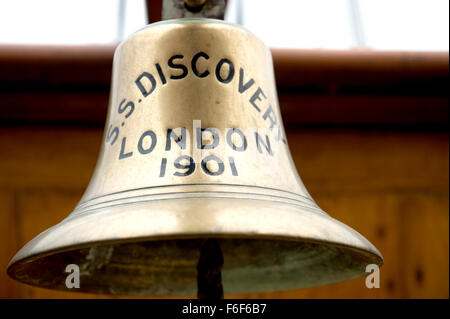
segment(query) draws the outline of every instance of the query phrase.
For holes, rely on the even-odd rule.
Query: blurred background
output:
[[[317,0],[284,0],[276,2],[272,0],[228,0],[225,20],[245,26],[271,47],[286,48],[329,49],[356,49],[442,51],[448,51],[449,43],[449,1],[443,0]],[[3,0],[0,4],[0,43],[33,44],[82,44],[110,44],[117,43],[147,24],[152,14],[160,15],[159,10],[160,4],[152,6],[157,10],[146,11],[146,0],[66,0],[62,1],[50,0],[19,0],[15,1]]]
[[[226,296],[258,298],[449,298],[449,144],[448,134],[449,36],[449,2],[445,0],[318,0],[228,0],[226,20],[243,25],[263,40],[272,50],[281,110],[291,151],[301,178],[316,202],[329,214],[360,232],[380,250],[386,260],[380,274],[380,289],[367,289],[363,278],[331,285],[293,291]],[[6,266],[19,248],[39,233],[64,219],[75,207],[91,177],[100,147],[106,114],[114,49],[120,41],[147,24],[161,20],[161,0],[64,0],[2,0],[0,4],[0,243],[0,298],[101,298],[105,296],[52,291],[23,285],[6,276]]]

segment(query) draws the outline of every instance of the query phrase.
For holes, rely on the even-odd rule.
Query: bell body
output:
[[[355,231],[332,218],[319,208],[308,193],[297,173],[290,154],[279,109],[270,50],[256,37],[242,28],[216,20],[198,19],[180,19],[153,24],[137,32],[121,43],[115,52],[110,101],[102,146],[95,171],[87,190],[76,208],[66,219],[39,235],[18,252],[9,265],[8,274],[22,282],[50,288],[65,289],[65,268],[70,263],[80,267],[80,291],[116,294],[151,295],[194,295],[196,288],[196,267],[203,238],[218,238],[224,255],[223,282],[225,293],[295,289],[351,279],[364,275],[366,264],[382,264],[382,257],[375,247]]]

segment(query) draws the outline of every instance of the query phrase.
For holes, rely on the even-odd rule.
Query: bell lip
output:
[[[210,238],[225,239],[266,239],[280,241],[298,242],[325,245],[351,250],[377,261],[373,263],[381,267],[384,263],[384,259],[381,253],[374,247],[376,251],[372,251],[361,248],[343,244],[339,244],[334,242],[322,240],[317,240],[306,238],[297,238],[281,236],[265,235],[245,235],[240,233],[220,234],[196,233],[191,234],[177,235],[154,236],[152,237],[139,237],[124,239],[117,239],[94,241],[87,243],[53,249],[48,251],[29,255],[20,259],[16,258],[19,254],[27,245],[23,246],[10,261],[7,267],[7,272],[9,276],[17,280],[11,273],[14,266],[18,264],[23,264],[31,262],[39,258],[43,258],[49,256],[60,253],[68,252],[97,246],[105,246],[115,244],[138,243],[152,241],[177,240],[202,239]]]
[[[317,209],[276,201],[234,198],[204,197],[196,197],[192,198],[159,200],[152,200],[99,208],[92,210],[88,213],[70,214],[64,220],[40,233],[22,247],[10,261],[8,268],[17,261],[27,259],[32,256],[41,256],[46,251],[54,253],[72,250],[68,247],[82,246],[84,241],[88,243],[111,243],[145,241],[157,238],[157,240],[174,239],[214,237],[221,238],[272,238],[280,240],[303,241],[336,245],[340,244],[343,247],[358,249],[377,255],[383,260],[382,255],[375,246],[357,231],[329,215],[317,206]],[[194,230],[171,225],[164,225],[164,232],[156,233],[151,233],[152,229],[144,229],[145,235],[129,236],[136,234],[134,231],[138,226],[139,221],[135,218],[145,214],[148,223],[148,218],[163,217],[168,214],[179,219],[185,218],[190,219],[200,216],[210,218],[213,209],[217,209],[217,216],[239,214],[233,204],[237,204],[245,215],[239,217],[239,230],[235,231],[214,225],[194,224]],[[114,231],[108,236],[98,236],[99,240],[91,240],[96,237],[83,238],[83,228],[87,226],[94,230],[98,225],[95,218],[109,219],[116,224],[125,225],[133,232],[125,238],[123,237],[124,231]],[[334,233],[334,241],[323,238],[314,238],[309,228],[318,227],[317,219],[322,223],[320,227],[325,229],[329,226],[337,227],[340,234]],[[259,209],[265,210],[265,220],[280,222],[274,226],[270,225],[258,233],[259,224],[249,223],[249,218],[242,220],[244,216],[257,217],[260,213]],[[76,227],[71,229],[72,234],[82,238],[81,244],[73,244],[65,234],[59,234],[62,238],[46,238],[46,236],[64,227],[69,228]],[[47,250],[43,250],[21,256],[25,250],[34,248],[37,244],[46,247],[45,240],[53,247],[57,241],[56,247]],[[302,221],[305,217],[310,225],[299,231],[293,230],[292,225],[296,222]],[[187,210],[182,207],[184,201],[196,201],[196,212],[191,207]],[[290,232],[280,232],[280,227],[288,226]],[[284,217],[283,213],[291,213],[291,219]],[[95,219],[88,222],[79,223],[79,220]],[[348,234],[342,242],[342,233]],[[209,204],[209,208],[202,208],[203,204]],[[171,204],[170,208],[166,208],[167,201]],[[231,207],[220,207],[222,203]],[[60,241],[66,239],[67,245]],[[244,211],[249,208],[253,211]],[[163,224],[167,219],[162,219]],[[44,244],[40,243],[41,238]],[[126,221],[131,221],[127,225]],[[308,233],[304,232],[305,228]]]
[[[277,240],[308,243],[326,245],[351,251],[364,256],[371,261],[371,264],[377,264],[380,268],[383,264],[384,260],[380,252],[376,249],[377,253],[355,247],[323,241],[296,238],[296,239],[281,237],[277,237],[265,235],[255,236],[245,236],[239,233],[239,236],[227,235],[219,235],[209,236],[206,234],[192,234],[183,236],[166,236],[159,238],[135,238],[127,240],[117,240],[93,242],[86,244],[52,250],[41,254],[31,255],[23,259],[10,262],[7,268],[7,273],[9,277],[24,284],[43,289],[55,290],[68,292],[67,290],[56,287],[46,287],[14,276],[13,268],[21,264],[31,262],[37,258],[43,258],[55,254],[73,251],[85,248],[114,244],[135,243],[152,241],[171,240],[175,240],[211,238],[224,239],[228,238],[239,239],[264,239]],[[107,296],[111,294],[75,289],[69,292],[103,295]],[[327,285],[349,280],[357,278],[351,278],[339,281],[327,283],[315,286],[308,286],[297,289],[308,288]],[[275,289],[271,291],[261,291],[257,290],[243,293],[256,293],[281,291]],[[153,295],[161,297],[180,297],[183,295]],[[115,294],[118,296],[130,296],[130,294]],[[233,292],[231,295],[237,293]]]
[[[9,276],[24,283],[42,287],[38,284],[23,280],[17,278],[15,270],[17,266],[23,265],[51,255],[72,251],[94,246],[152,241],[209,238],[258,239],[310,243],[339,248],[344,252],[357,257],[358,263],[383,265],[383,258],[380,252],[366,239],[356,231],[328,215],[311,211],[289,204],[272,203],[253,200],[231,199],[221,200],[195,199],[202,202],[197,206],[202,207],[201,203],[217,209],[216,217],[245,213],[251,217],[244,220],[237,231],[229,231],[227,221],[223,226],[225,230],[216,230],[209,224],[194,224],[198,226],[196,231],[187,231],[181,227],[166,225],[165,234],[154,234],[152,229],[144,236],[125,237],[130,233],[119,231],[114,238],[105,236],[89,237],[84,234],[97,229],[100,224],[106,225],[110,222],[123,225],[131,230],[135,227],[142,229],[142,213],[148,219],[156,214],[163,215],[168,213],[163,210],[157,211],[167,203],[157,202],[130,204],[107,209],[103,208],[89,214],[77,216],[70,216],[58,224],[41,233],[19,250],[8,265],[7,272]],[[214,213],[205,208],[194,211],[184,210],[183,203],[177,202],[171,209],[182,211],[178,216],[181,220],[185,217],[192,219],[201,218]],[[263,214],[262,218],[265,222],[263,232],[255,232],[257,225],[247,222],[259,214]],[[285,233],[283,227],[287,227],[287,231],[295,229],[292,225],[303,221],[302,229],[311,233]],[[248,206],[237,212],[233,210],[233,204],[245,202]],[[246,212],[245,208],[252,204],[256,206],[252,212]],[[319,225],[324,228],[315,236],[311,236]],[[364,276],[363,271],[359,271],[359,276]],[[280,218],[283,214],[287,214],[287,218]],[[344,278],[333,282],[352,279]],[[324,235],[321,239],[321,234],[326,234],[328,239]],[[77,233],[79,238],[73,238]],[[80,242],[74,244],[74,239]],[[272,225],[279,221],[279,225]],[[98,218],[102,218],[101,224]],[[271,225],[266,224],[268,220]]]

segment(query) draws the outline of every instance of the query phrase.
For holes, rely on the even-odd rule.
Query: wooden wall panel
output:
[[[402,237],[405,243],[402,247],[401,254],[404,268],[403,277],[405,284],[405,297],[424,298],[440,298],[443,296],[449,297],[449,218],[448,214],[449,208],[448,195],[448,191],[444,193],[425,193],[415,196],[415,200],[412,200],[412,194],[401,203],[403,227],[401,229],[402,233]]]
[[[6,268],[11,258],[16,252],[20,248],[18,236],[15,209],[15,196],[13,192],[9,191],[0,190],[0,241],[1,245],[0,254],[0,298],[16,297],[20,297],[20,285],[8,277],[6,273]]]
[[[400,190],[410,190],[421,189],[425,191],[448,190],[449,172],[448,133],[435,134],[430,132],[360,131],[320,130],[293,130],[288,132],[288,142],[298,170],[302,179],[313,197],[317,192],[356,192],[369,190],[373,191]]]
[[[65,129],[59,128],[43,128],[30,127],[17,129],[0,128],[0,171],[0,187],[11,189],[38,189],[55,188],[84,189],[89,181],[96,162],[102,136],[102,130],[98,128]]]
[[[366,289],[362,278],[326,286],[292,291],[232,296],[227,297],[300,298],[448,298],[448,260],[449,256],[448,231],[448,133],[323,130],[298,130],[288,130],[288,139],[296,165],[305,184],[319,205],[332,216],[354,228],[368,238],[384,255],[385,263],[381,270],[381,289]],[[7,263],[20,246],[40,232],[60,221],[74,208],[89,180],[94,168],[102,136],[102,128],[58,127],[11,127],[0,129],[0,238],[3,244],[0,254],[0,297],[15,298],[21,297],[32,298],[102,298],[96,295],[60,292],[26,286],[7,278],[5,272]]]

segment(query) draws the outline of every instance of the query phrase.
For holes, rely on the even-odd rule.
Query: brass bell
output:
[[[9,263],[8,274],[21,282],[48,288],[68,290],[65,283],[67,264],[79,265],[80,272],[80,288],[76,291],[113,294],[142,295],[194,295],[197,288],[197,271],[205,239],[214,238],[223,255],[222,278],[225,293],[237,293],[294,289],[327,284],[363,276],[368,264],[382,265],[382,256],[373,245],[353,229],[332,218],[318,207],[307,191],[298,175],[289,151],[278,103],[270,50],[257,38],[245,29],[219,20],[203,19],[175,19],[152,24],[135,33],[118,46],[115,52],[110,100],[103,142],[95,171],[88,187],[76,208],[66,219],[40,234],[21,249]]]

